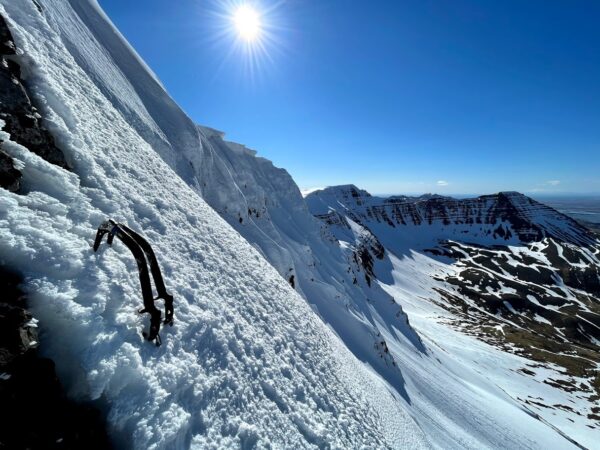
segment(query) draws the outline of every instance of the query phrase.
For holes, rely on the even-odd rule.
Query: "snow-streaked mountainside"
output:
[[[570,218],[530,198],[516,192],[504,192],[494,195],[486,195],[475,198],[459,200],[448,197],[427,195],[420,197],[399,196],[386,198],[375,197],[353,185],[331,187],[311,193],[307,197],[307,202],[313,214],[328,220],[336,219],[325,217],[340,212],[358,221],[368,221],[386,224],[393,228],[397,226],[418,226],[434,239],[456,237],[462,233],[468,235],[462,239],[470,241],[511,243],[540,241],[546,237],[578,245],[593,245],[596,241],[592,233]]]
[[[600,300],[600,242],[591,232],[568,217],[521,194],[511,192],[460,200],[438,196],[378,198],[349,184],[312,192],[305,198],[310,210],[327,225],[336,238],[369,268],[368,279],[388,292],[401,305],[424,342],[433,344],[460,359],[463,364],[482,374],[529,410],[586,447],[596,447],[600,424]],[[489,344],[485,354],[497,356],[489,366],[474,349],[482,345]],[[460,346],[466,335],[477,337],[481,342]],[[505,370],[512,372],[510,376],[497,376]]]
[[[561,248],[583,249],[592,266],[599,259],[594,239],[571,222],[511,193],[504,203],[488,199],[468,208],[497,214],[477,228],[479,213],[468,213],[469,221],[457,223],[458,205],[446,210],[444,218],[433,205],[430,216],[404,206],[401,215],[412,231],[398,234],[399,215],[368,208],[366,195],[352,203],[330,191],[312,193],[306,203],[290,176],[243,146],[225,141],[221,132],[197,125],[179,108],[93,0],[0,0],[0,10],[14,37],[22,77],[44,124],[65,156],[66,164],[53,164],[2,130],[2,147],[23,174],[18,194],[0,188],[0,263],[23,274],[34,317],[39,320],[43,351],[54,360],[74,399],[101,400],[108,410],[109,433],[118,447],[137,448],[495,448],[593,448],[595,429],[586,391],[562,389],[555,384],[571,382],[559,363],[542,364],[528,355],[509,352],[489,340],[458,330],[459,313],[441,306],[449,296],[476,302],[452,280],[480,263],[467,245],[502,245],[544,262],[545,242],[561,242]],[[97,225],[110,216],[143,233],[152,242],[175,302],[175,325],[162,330],[163,345],[158,348],[144,341],[140,333],[147,319],[136,314],[141,302],[134,260],[120,243],[94,254],[91,245]],[[582,293],[588,285],[573,287],[563,278],[564,296],[596,315]],[[597,356],[593,329],[585,326],[576,343],[590,338],[588,360]],[[578,378],[582,386],[592,383],[585,367]],[[539,402],[572,408],[541,408]],[[535,300],[545,307],[541,293]]]

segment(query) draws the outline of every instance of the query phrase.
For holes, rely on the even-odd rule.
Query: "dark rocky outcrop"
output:
[[[64,168],[69,168],[63,153],[55,144],[54,138],[41,123],[41,116],[33,104],[21,75],[21,69],[17,62],[16,48],[10,31],[4,19],[0,15],[0,77],[0,118],[4,123],[3,130],[10,134],[10,139],[24,146],[49,162]],[[1,164],[0,169],[0,178],[11,179],[15,176],[9,172],[16,170],[9,164]],[[11,157],[5,155],[4,160]],[[0,150],[3,143],[0,142]]]
[[[358,236],[355,249],[353,253],[354,262],[364,270],[365,279],[369,287],[371,285],[372,279],[376,277],[374,270],[374,266],[375,258],[382,260],[385,254],[385,249],[376,237],[365,227],[363,227],[363,232]]]
[[[105,429],[104,420],[99,411],[91,405],[84,405],[75,403],[66,397],[62,386],[56,375],[53,361],[40,356],[37,349],[37,335],[35,325],[27,309],[27,299],[19,289],[20,277],[0,267],[0,290],[2,294],[0,298],[0,449],[102,449],[111,448]]]
[[[4,152],[5,151],[0,150],[0,187],[1,187],[13,192],[17,192],[20,188],[21,172],[15,168],[14,163],[12,158]]]
[[[5,55],[12,55],[16,53],[15,45],[12,36],[8,27],[3,17],[0,15],[0,54]]]

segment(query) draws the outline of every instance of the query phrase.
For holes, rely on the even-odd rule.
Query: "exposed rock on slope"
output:
[[[12,140],[26,147],[49,162],[64,168],[68,167],[62,151],[56,147],[53,137],[41,123],[41,116],[33,105],[22,75],[19,62],[20,57],[9,29],[3,17],[0,14],[0,38],[2,42],[0,46],[0,119],[3,123],[2,129],[10,134]]]
[[[600,256],[600,243],[591,232],[570,218],[521,194],[511,192],[460,200],[438,196],[377,198],[353,186],[337,186],[308,194],[307,202],[313,213],[330,227],[334,235],[344,242],[353,242],[356,235],[370,235],[385,247],[383,259],[380,251],[372,252],[371,262],[376,254],[384,262],[374,265],[371,276],[383,286],[388,285],[400,266],[413,266],[410,261],[418,258],[439,269],[431,275],[432,289],[424,299],[454,313],[452,322],[457,328],[505,350],[529,358],[535,367],[559,367],[559,371],[542,382],[575,395],[577,408],[564,403],[550,403],[542,398],[522,400],[553,415],[557,408],[567,411],[582,419],[582,425],[592,429],[600,428],[600,418],[596,404],[600,396]],[[535,370],[523,368],[523,373],[535,376]]]
[[[2,296],[0,300],[0,405],[0,448],[13,449],[106,449],[111,448],[109,443],[103,418],[96,408],[75,403],[67,399],[63,387],[56,376],[53,361],[40,356],[37,349],[37,323],[27,311],[26,296],[17,286],[23,281],[17,276],[0,267],[0,286],[2,286]]]
[[[17,286],[24,281],[19,276],[0,267],[0,283],[2,295],[0,302],[0,405],[0,431],[0,448],[90,448],[97,449],[110,448],[104,421],[97,409],[68,400],[62,385],[56,376],[54,362],[50,359],[41,357],[38,351],[37,321],[28,312],[25,295]],[[49,161],[62,167],[67,167],[62,152],[54,146],[54,140],[47,130],[40,125],[40,116],[32,105],[22,80],[20,66],[10,58],[16,55],[16,47],[4,18],[0,15],[0,119],[11,140],[27,146],[35,153]],[[0,142],[0,187],[15,192],[19,191],[22,175],[16,168],[13,158],[5,153]],[[3,234],[1,239],[10,239]]]
[[[14,192],[18,191],[20,187],[20,183],[21,175],[20,171],[16,169],[13,159],[2,150],[0,148],[0,187],[4,188],[10,191]]]
[[[381,198],[373,196],[351,185],[333,187],[311,193],[306,200],[313,214],[327,221],[329,215],[342,212],[355,221],[384,223],[392,227],[403,225],[436,225],[449,236],[459,230],[464,232],[466,240],[487,237],[512,242],[531,242],[538,241],[546,237],[578,245],[594,245],[596,241],[592,233],[570,218],[545,205],[516,192],[503,192],[496,194],[461,200],[438,196]]]
[[[67,168],[67,164],[61,150],[56,147],[52,136],[41,123],[41,116],[33,106],[21,73],[21,68],[18,62],[20,58],[11,33],[4,19],[0,14],[0,128],[11,135],[11,140],[25,146],[46,160],[61,167]],[[16,193],[20,188],[21,172],[16,168],[12,158],[4,150],[0,140],[0,186]]]

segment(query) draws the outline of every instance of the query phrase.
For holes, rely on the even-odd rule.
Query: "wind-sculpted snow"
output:
[[[28,81],[48,127],[63,150],[73,172],[51,165],[3,133],[4,148],[18,163],[23,173],[22,196],[0,190],[0,260],[25,275],[32,311],[39,321],[43,348],[55,360],[73,395],[81,399],[105,399],[112,436],[123,447],[146,448],[289,447],[426,447],[424,435],[405,411],[406,403],[391,392],[387,384],[361,364],[265,259],[223,220],[163,160],[167,146],[156,150],[138,130],[158,130],[122,73],[110,61],[119,54],[111,53],[86,24],[110,28],[93,4],[79,2],[89,15],[82,17],[66,1],[45,1],[40,12],[31,0],[1,2],[0,11],[12,29]],[[90,247],[97,225],[109,215],[144,233],[154,245],[170,290],[176,298],[175,326],[162,330],[163,344],[159,349],[143,341],[140,332],[147,319],[135,314],[141,303],[135,263],[126,249],[118,243],[95,254]],[[137,116],[127,114],[108,92],[96,69],[111,73],[112,87],[123,81],[121,96],[139,107]],[[81,53],[97,61],[85,66],[80,63]],[[174,156],[178,148],[170,142]]]
[[[371,366],[391,385],[395,387],[399,395],[405,395],[401,371],[385,349],[386,343],[381,336],[381,329],[389,330],[392,338],[409,345],[417,352],[422,352],[424,348],[399,307],[390,296],[377,286],[369,287],[364,275],[366,269],[340,246],[323,225],[310,214],[297,186],[285,170],[274,167],[270,161],[255,156],[254,152],[238,144],[223,141],[223,133],[202,127],[201,131],[208,141],[203,145],[211,147],[213,153],[219,156],[213,169],[205,172],[204,199],[250,242],[258,248],[286,280],[300,292],[357,357]]]
[[[574,397],[554,393],[550,386],[541,389],[527,377],[514,374],[529,360],[509,355],[464,336],[433,334],[419,320],[420,332],[429,338],[418,345],[406,339],[407,333],[396,333],[395,328],[404,316],[399,303],[409,300],[437,298],[436,285],[430,281],[430,268],[418,266],[419,272],[401,274],[402,283],[414,283],[407,289],[398,289],[395,267],[400,267],[397,259],[387,253],[377,236],[370,228],[350,219],[351,208],[331,211],[331,217],[338,218],[331,224],[318,224],[310,217],[299,191],[287,173],[243,146],[223,141],[223,133],[201,127],[218,159],[217,170],[211,171],[204,194],[214,208],[245,237],[259,247],[286,280],[293,274],[295,285],[359,358],[373,365],[373,354],[386,356],[398,367],[403,379],[402,393],[410,402],[409,412],[421,426],[431,443],[441,448],[569,448],[573,442],[513,396],[513,392],[541,393],[547,398],[566,403]],[[371,354],[362,352],[356,337],[372,342],[374,331],[380,341],[379,348],[367,347]],[[394,387],[389,371],[381,370],[381,364],[373,367]],[[445,338],[461,342],[447,355]],[[512,382],[520,388],[508,394],[495,383],[506,386]],[[489,371],[479,371],[474,353]],[[370,322],[371,335],[367,334],[361,320]],[[217,182],[230,177],[234,183]],[[384,289],[390,296],[382,296],[379,289]],[[430,316],[431,324],[437,328],[434,317]],[[427,236],[426,242],[432,242],[432,236]],[[459,353],[459,363],[453,360]]]
[[[513,393],[526,391],[540,393],[547,398],[566,403],[574,397],[554,393],[550,386],[541,389],[527,377],[514,374],[529,360],[509,355],[464,336],[432,333],[419,319],[420,332],[428,340],[415,342],[406,328],[397,329],[405,320],[400,304],[440,297],[430,277],[431,267],[417,265],[417,272],[407,272],[393,255],[389,255],[371,228],[351,219],[354,208],[332,210],[327,219],[337,217],[331,225],[317,222],[311,217],[298,189],[287,173],[243,146],[223,141],[224,133],[202,127],[202,132],[218,159],[204,187],[204,195],[218,212],[245,237],[259,248],[286,280],[293,274],[295,286],[358,357],[369,364],[410,402],[408,412],[419,424],[433,445],[442,448],[570,448],[575,443],[561,431],[555,428],[522,403]],[[460,342],[448,354],[446,338]],[[508,394],[496,384],[519,386]],[[429,316],[432,325],[438,331],[435,317]],[[386,370],[390,361],[398,371]],[[477,367],[480,361],[488,370],[483,372]],[[405,290],[398,286],[407,282],[412,284]],[[434,238],[429,235],[424,241],[433,242]]]

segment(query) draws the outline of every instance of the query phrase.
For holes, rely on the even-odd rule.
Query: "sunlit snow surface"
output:
[[[33,311],[42,333],[42,348],[53,358],[75,397],[106,400],[111,433],[119,445],[143,449],[168,447],[381,448],[569,448],[573,445],[530,413],[500,388],[498,379],[507,378],[513,363],[476,340],[452,334],[434,319],[435,310],[421,308],[415,299],[430,286],[411,270],[410,260],[394,262],[395,280],[383,286],[346,288],[346,262],[337,258],[342,252],[309,214],[295,185],[263,159],[249,164],[242,159],[255,157],[241,146],[226,144],[220,149],[218,132],[198,127],[177,107],[143,63],[134,55],[92,0],[50,0],[42,2],[42,14],[31,0],[1,0],[0,12],[6,17],[16,41],[24,74],[48,126],[74,169],[72,174],[50,165],[3,135],[3,147],[22,164],[26,196],[0,191],[0,259],[24,273]],[[141,302],[135,264],[128,251],[118,243],[95,254],[90,247],[97,225],[108,216],[127,223],[153,242],[176,306],[175,325],[162,331],[163,345],[158,349],[143,341],[140,332],[148,320],[135,314]],[[249,211],[242,176],[258,185],[268,200],[271,224],[264,226]],[[423,347],[396,304],[370,306],[365,293],[387,298],[384,289],[397,296],[422,335]],[[385,338],[399,366],[391,368],[373,347],[375,329]],[[305,301],[285,280],[286,263],[292,263]],[[293,215],[284,204],[289,193],[299,208]],[[399,314],[396,320],[383,313],[392,307]],[[256,223],[244,232],[240,219]],[[315,300],[327,292],[335,301]],[[300,257],[308,241],[312,254]],[[252,245],[231,227],[237,221],[239,230]],[[200,196],[227,218],[223,220]]]
[[[415,397],[415,408],[427,408],[449,400],[456,395],[455,401],[462,409],[453,413],[460,415],[460,411],[484,408],[487,414],[502,413],[503,407],[508,409],[504,414],[510,416],[518,416],[511,409],[517,407],[515,400],[521,399],[518,406],[554,429],[559,430],[589,448],[594,448],[598,431],[588,429],[586,417],[555,409],[551,410],[523,405],[524,400],[538,400],[550,405],[563,404],[575,407],[579,402],[587,402],[575,392],[568,392],[552,387],[542,382],[549,377],[561,379],[562,368],[548,364],[533,364],[526,358],[508,353],[458,331],[455,326],[450,326],[449,321],[457,319],[454,315],[438,305],[447,301],[435,291],[449,289],[449,285],[434,279],[444,275],[451,267],[419,253],[411,252],[400,259],[391,254],[392,270],[392,283],[380,283],[402,306],[410,318],[411,324],[429,347],[431,354],[440,364],[436,369],[447,372],[442,376],[420,360],[413,361],[404,372],[410,393],[413,388],[423,394]],[[524,367],[536,373],[532,378],[519,371]],[[558,440],[548,448],[563,448],[564,443]],[[391,349],[412,358],[401,347]],[[440,409],[454,411],[453,402]],[[450,379],[455,379],[449,394],[447,386]],[[529,438],[535,441],[539,438],[532,433]],[[424,427],[432,432],[436,427]],[[425,378],[422,374],[430,372],[430,376]]]
[[[303,300],[252,247],[224,222],[158,155],[177,161],[179,150],[200,152],[198,134],[185,135],[188,120],[183,113],[170,114],[172,103],[141,65],[138,81],[161,95],[154,104],[164,103],[163,114],[172,127],[165,133],[153,120],[130,83],[111,59],[119,54],[109,54],[66,1],[44,1],[42,15],[30,0],[2,2],[1,12],[8,20],[28,74],[28,80],[49,126],[74,168],[74,175],[54,167],[10,141],[4,147],[24,165],[25,196],[0,192],[0,254],[4,262],[25,272],[33,310],[42,331],[43,347],[56,360],[60,374],[70,374],[69,386],[82,398],[104,398],[109,402],[111,431],[124,446],[138,448],[251,446],[255,443],[290,448],[317,446],[348,447],[424,446],[423,434],[383,382],[355,359]],[[175,327],[163,330],[163,347],[157,348],[143,341],[140,332],[148,320],[135,313],[141,302],[135,264],[128,251],[119,243],[96,254],[90,249],[96,226],[109,215],[143,232],[155,246],[169,288],[176,298]],[[105,39],[117,37],[91,3],[76,1],[88,16],[85,20],[106,31]],[[177,143],[168,139],[181,127]],[[127,53],[127,64],[139,64]],[[155,136],[156,149],[147,143]]]

